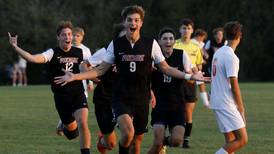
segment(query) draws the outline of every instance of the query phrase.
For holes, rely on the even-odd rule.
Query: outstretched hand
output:
[[[191,79],[198,81],[211,82],[211,77],[204,77],[202,72],[198,72],[194,73],[191,77]]]
[[[13,38],[10,33],[11,32],[8,32],[9,40],[9,42],[12,46],[13,47],[15,48],[17,45],[17,41],[18,35],[15,35]]]
[[[75,80],[74,77],[76,75],[68,71],[66,71],[63,69],[61,70],[66,73],[64,74],[66,75],[54,77],[54,82],[57,84],[61,84],[61,86],[63,86],[70,82],[74,81]]]

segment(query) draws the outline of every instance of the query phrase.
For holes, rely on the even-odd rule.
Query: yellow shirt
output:
[[[185,51],[188,55],[190,59],[193,66],[194,67],[196,67],[198,65],[202,65],[203,61],[202,54],[200,47],[196,44],[191,41],[188,42],[190,43],[184,43],[180,40],[182,39],[177,39],[173,47],[175,49],[180,49]]]

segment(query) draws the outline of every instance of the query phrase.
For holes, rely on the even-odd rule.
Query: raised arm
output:
[[[36,63],[45,63],[46,61],[43,55],[41,54],[37,54],[33,55],[28,52],[24,50],[19,47],[18,48],[17,41],[18,36],[16,34],[13,38],[9,32],[8,31],[9,38],[9,42],[16,52],[22,57],[29,62]]]

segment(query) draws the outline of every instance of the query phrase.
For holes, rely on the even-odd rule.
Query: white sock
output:
[[[206,92],[200,92],[200,97],[202,101],[204,106],[209,108],[210,104],[208,98],[208,96]]]
[[[214,154],[228,154],[228,153],[225,149],[221,148]]]

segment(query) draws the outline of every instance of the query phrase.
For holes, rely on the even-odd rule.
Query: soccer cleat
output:
[[[97,149],[100,153],[101,154],[106,154],[106,152],[107,150],[101,142],[102,137],[103,139],[103,135],[100,131],[98,134],[97,148]]]
[[[162,150],[158,153],[161,154],[166,154],[166,146],[164,146],[160,149]]]
[[[61,120],[60,119],[56,128],[56,134],[60,136],[63,136],[64,135],[63,130],[64,126]]]
[[[190,149],[189,142],[188,140],[184,140],[184,142],[182,146],[182,148],[188,149],[189,147]]]

